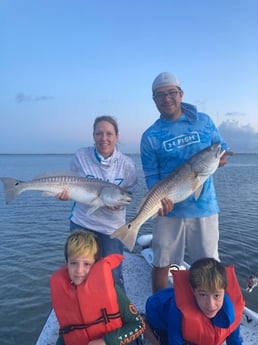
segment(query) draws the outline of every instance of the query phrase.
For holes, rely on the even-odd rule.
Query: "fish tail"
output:
[[[21,190],[19,187],[19,183],[22,182],[15,179],[6,177],[2,177],[0,178],[3,183],[4,187],[6,204],[10,203],[19,193],[20,195]]]
[[[121,227],[111,234],[111,238],[116,238],[120,240],[128,249],[131,253],[133,249],[134,248],[140,226],[136,226],[132,223],[134,222],[129,222]]]

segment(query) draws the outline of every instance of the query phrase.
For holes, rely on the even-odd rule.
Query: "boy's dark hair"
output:
[[[190,268],[190,284],[193,289],[199,288],[200,287],[205,289],[213,293],[220,289],[226,289],[227,285],[227,279],[225,267],[221,263],[216,260],[212,258],[204,258],[198,260],[194,262]]]

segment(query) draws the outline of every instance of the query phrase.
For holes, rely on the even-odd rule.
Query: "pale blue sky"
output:
[[[0,97],[1,119],[0,153],[71,153],[81,146],[92,144],[92,125],[95,117],[104,114],[113,115],[118,120],[120,131],[120,149],[124,152],[138,152],[141,134],[159,115],[152,100],[151,83],[159,72],[168,71],[174,73],[180,81],[184,92],[184,101],[195,104],[200,110],[209,114],[217,125],[225,129],[228,136],[234,139],[233,149],[240,151],[248,146],[251,151],[258,152],[258,0],[252,0],[109,0],[0,0]]]

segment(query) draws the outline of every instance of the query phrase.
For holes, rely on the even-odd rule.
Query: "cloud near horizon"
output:
[[[17,103],[30,102],[47,101],[52,100],[55,98],[52,96],[35,96],[25,95],[24,93],[20,92],[21,93],[17,93],[16,97],[16,101]]]
[[[233,112],[229,112],[225,113],[225,116],[232,117],[232,116],[245,117],[246,115],[247,114],[243,112],[231,111]]]
[[[223,138],[234,152],[239,153],[258,153],[258,134],[255,130],[251,125],[241,125],[238,121],[234,120],[229,120],[222,122],[220,126],[219,125],[219,130]]]

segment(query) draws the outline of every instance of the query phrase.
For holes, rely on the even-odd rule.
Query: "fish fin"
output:
[[[154,214],[151,218],[152,220],[156,218],[158,216],[158,212]]]
[[[131,253],[133,249],[134,248],[138,233],[139,227],[133,227],[133,223],[130,223],[130,222],[122,226],[110,235],[111,238],[116,238],[120,240],[128,249]]]
[[[138,207],[137,208],[137,213],[139,213],[142,207],[145,203],[149,196],[153,191],[152,192],[152,188],[147,192],[146,193],[141,200]]]
[[[6,204],[9,204],[16,196],[22,192],[21,187],[19,187],[19,186],[22,181],[13,178],[5,177],[0,177],[0,179],[3,183],[5,192],[5,198]]]
[[[86,213],[87,216],[89,216],[96,211],[99,207],[97,204],[96,206],[94,206],[90,207]]]
[[[147,198],[149,193],[147,193],[142,199],[140,202],[139,206],[137,208],[137,213],[141,212],[140,211],[140,210],[144,204]]]
[[[198,200],[202,191],[203,187],[203,185],[201,185],[194,193],[195,200]]]
[[[34,179],[48,178],[49,176],[54,177],[65,176],[70,177],[68,176],[75,177],[81,177],[81,176],[78,172],[70,171],[61,171],[57,172],[48,172],[42,173],[34,177]]]
[[[42,191],[42,196],[47,197],[51,197],[56,196],[56,193],[53,193],[48,191],[44,191],[43,193]]]

